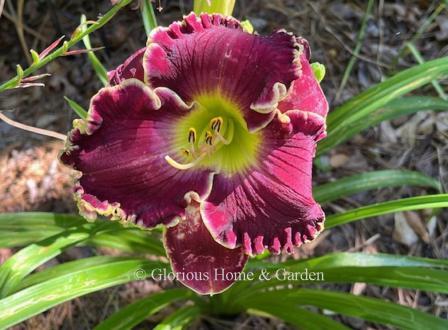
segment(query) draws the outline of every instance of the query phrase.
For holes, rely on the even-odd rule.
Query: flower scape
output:
[[[249,256],[260,254],[267,249],[274,254],[292,252],[295,247],[312,240],[322,231],[325,215],[312,196],[312,163],[318,141],[325,137],[325,120],[328,110],[328,104],[310,65],[310,49],[306,40],[282,30],[266,36],[246,32],[238,20],[225,16],[193,13],[165,28],[159,27],[153,31],[145,48],[140,49],[109,74],[109,86],[102,89],[92,98],[87,118],[76,120],[60,158],[63,163],[80,172],[79,180],[75,187],[75,195],[81,215],[93,220],[98,214],[116,220],[133,223],[146,229],[165,224],[164,244],[174,272],[205,274],[201,277],[182,276],[179,281],[200,294],[215,294],[223,291],[235,281],[231,277],[213,277],[218,268],[230,273],[242,272]]]

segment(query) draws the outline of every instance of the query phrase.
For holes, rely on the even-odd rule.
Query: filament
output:
[[[198,164],[204,158],[206,154],[205,153],[193,161],[185,164],[182,164],[176,161],[166,154],[165,159],[166,160],[168,164],[177,169],[182,170],[187,170],[192,168]]]

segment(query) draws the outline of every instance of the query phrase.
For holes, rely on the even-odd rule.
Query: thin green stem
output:
[[[368,19],[372,11],[374,0],[369,0],[366,11],[362,20],[361,27],[358,33],[356,40],[356,45],[351,58],[344,72],[342,80],[335,97],[336,101],[339,99],[340,95],[346,84],[350,76],[352,70],[356,62],[360,52],[365,36],[367,25]]]
[[[414,44],[410,42],[406,44],[406,46],[410,51],[416,60],[419,64],[425,63],[425,61],[418,50],[414,45]],[[439,95],[443,100],[447,100],[448,98],[445,92],[442,87],[437,80],[432,80],[431,83]]]
[[[39,61],[34,63],[23,71],[23,75],[17,75],[9,80],[0,85],[0,92],[13,88],[17,87],[20,83],[21,79],[30,75],[46,65],[59,57],[64,56],[68,49],[69,49],[82,40],[82,38],[97,30],[103,26],[114,17],[117,12],[122,8],[129,4],[133,0],[122,0],[114,6],[95,23],[89,26],[85,31],[81,31],[77,30],[74,34],[71,39],[67,41],[61,46],[47,56],[43,58]]]
[[[104,86],[108,86],[108,80],[107,71],[93,51],[89,51],[87,54],[89,60],[97,76]],[[82,40],[87,50],[92,50],[92,48],[90,40],[89,35],[86,35]],[[85,31],[87,27],[87,23],[86,16],[83,14],[81,17],[80,23],[81,31]]]
[[[141,13],[144,25],[145,31],[148,37],[149,37],[151,31],[157,27],[157,22],[154,10],[150,0],[143,0],[143,2],[141,6]]]
[[[0,18],[1,18],[3,11],[5,0],[0,0]]]
[[[194,0],[194,11],[197,15],[203,12],[210,13],[219,13],[225,15],[232,15],[236,0]]]
[[[421,24],[419,28],[412,38],[408,42],[414,44],[416,40],[420,38],[420,37],[427,29],[430,25],[442,11],[446,8],[447,4],[447,1],[442,1],[430,16]],[[401,49],[399,53],[392,63],[393,67],[395,67],[398,63],[399,59],[406,55],[409,50],[406,46],[405,44]]]

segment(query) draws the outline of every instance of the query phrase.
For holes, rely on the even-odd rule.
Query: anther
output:
[[[221,117],[216,117],[211,120],[211,129],[216,132],[219,132],[221,129],[223,122],[223,118]]]
[[[207,131],[205,135],[205,142],[209,145],[211,146],[213,143],[213,134],[209,131]]]
[[[216,132],[216,138],[220,140],[224,145],[228,145],[232,142],[234,135],[234,127],[233,122],[234,121],[230,120],[228,122],[228,128],[226,133],[227,137],[228,138],[224,138],[219,132]]]
[[[192,144],[195,143],[197,134],[196,135],[196,130],[194,128],[190,128],[189,130],[188,137],[188,142]]]
[[[182,153],[186,156],[188,157],[191,153],[190,150],[189,150],[185,148],[181,148]]]

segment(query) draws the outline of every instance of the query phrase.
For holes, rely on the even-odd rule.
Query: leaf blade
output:
[[[255,297],[244,301],[244,306],[249,307],[253,305],[268,304],[280,299],[288,303],[292,306],[315,306],[322,309],[330,310],[337,313],[354,317],[377,323],[393,325],[405,329],[446,329],[448,326],[448,321],[438,318],[426,313],[396,304],[378,299],[352,295],[345,293],[340,293],[309,289],[294,290],[296,291],[284,290],[271,291],[260,293]]]
[[[348,223],[381,215],[403,211],[408,211],[426,209],[444,208],[448,207],[448,194],[437,194],[435,195],[430,195],[406,198],[380,203],[370,205],[354,209],[341,213],[327,216],[326,223],[325,225],[327,229]]]
[[[448,58],[442,57],[404,70],[383,82],[372,87],[347,102],[333,111],[328,117],[329,131],[336,130],[339,124],[345,120],[347,114],[354,113],[347,121],[351,122],[382,106],[402,95],[422,86],[443,75],[448,74]]]
[[[78,103],[71,99],[66,96],[64,96],[64,98],[72,110],[74,110],[77,115],[81,118],[84,119],[86,119],[88,114],[86,110],[80,105]]]
[[[112,329],[120,330],[131,329],[143,321],[150,316],[164,308],[171,303],[178,300],[185,299],[191,296],[191,292],[185,289],[171,289],[163,292],[153,294],[128,305],[112,315],[93,329],[98,330],[114,330]]]
[[[441,192],[441,184],[436,180],[418,172],[403,170],[382,170],[357,174],[339,179],[333,182],[328,183],[315,187],[313,193],[314,198],[320,203],[326,203],[332,201],[364,191],[388,187],[401,186],[405,185],[410,186],[416,186],[431,187]]]
[[[66,248],[74,245],[88,238],[90,234],[87,226],[82,228],[65,231],[61,233],[25,247],[15,254],[0,266],[0,297],[5,297],[18,285],[23,278],[39,266],[58,255]]]
[[[194,305],[192,306],[186,306],[177,310],[171,314],[166,317],[163,321],[156,326],[153,330],[180,330],[182,329],[200,315],[201,311],[199,307]]]
[[[363,120],[376,111],[391,101],[396,99],[430,82],[448,74],[448,57],[442,57],[407,69],[402,71],[390,78],[370,88],[358,95],[354,97],[330,113],[327,119],[328,129],[328,138],[319,143],[317,154],[319,155],[344,141],[346,134],[354,122]]]
[[[255,295],[261,290],[289,284],[293,286],[317,283],[355,283],[359,282],[383,286],[416,289],[443,293],[448,292],[448,260],[401,256],[380,253],[376,254],[339,252],[313,258],[286,261],[281,263],[271,264],[264,261],[258,261],[250,260],[249,269],[257,271],[265,269],[269,272],[270,280],[241,287],[234,290],[230,289],[226,294],[232,295],[235,301],[251,295]]]
[[[350,329],[339,322],[335,321],[328,317],[307,310],[307,309],[295,306],[293,307],[288,303],[276,301],[276,304],[267,304],[262,301],[258,302],[253,302],[250,306],[249,313],[255,313],[251,310],[260,311],[269,315],[267,316],[274,316],[287,322],[301,329],[315,330],[328,329],[334,329],[345,330]]]
[[[69,274],[73,274],[85,268],[98,265],[110,263],[114,261],[124,260],[129,258],[122,257],[100,256],[95,256],[67,262],[50,267],[34,273],[29,275],[22,280],[19,285],[15,288],[14,292],[19,291],[31,286],[50,280],[53,278],[58,277]]]
[[[430,110],[439,112],[440,111],[448,111],[448,102],[438,97],[422,96],[407,96],[395,99],[365,116],[351,123],[342,130],[333,132],[329,132],[327,138],[319,142],[318,150],[318,154],[321,154],[348,140],[355,135],[368,128],[376,125],[384,121],[389,120],[416,113],[420,111],[426,111]]]
[[[118,222],[100,220],[90,223],[80,216],[74,215],[40,212],[24,212],[20,213],[10,213],[0,214],[0,247],[13,247],[22,246],[36,242],[57,234],[65,230],[76,228],[84,225],[91,224],[92,230],[104,225],[110,230],[91,237],[85,241],[85,245],[102,246],[116,248],[126,252],[141,253],[149,253],[161,256],[165,255],[164,249],[157,232],[157,228],[150,230],[143,230],[134,226],[125,227]]]
[[[130,258],[107,264],[96,265],[83,269],[78,272],[61,276],[25,289],[0,300],[0,328],[7,328],[63,302],[82,296],[89,293],[142,278],[136,275],[136,271],[143,270],[147,276],[153,268],[166,268],[163,263],[141,259]]]

